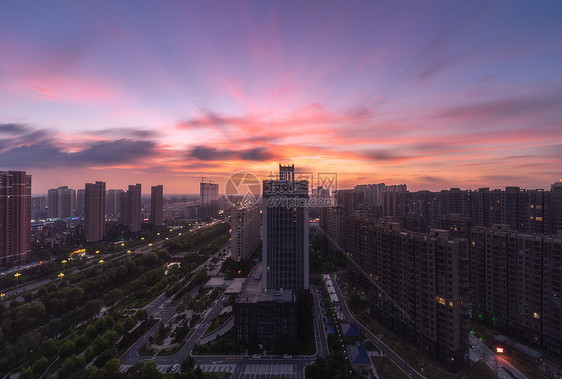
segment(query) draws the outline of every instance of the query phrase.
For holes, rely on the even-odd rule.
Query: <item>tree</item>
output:
[[[193,369],[195,366],[195,361],[193,357],[192,356],[188,356],[182,361],[180,368],[182,373],[191,373]]]
[[[115,358],[113,358],[106,362],[103,369],[108,376],[112,376],[116,375],[119,371],[120,367],[120,363],[119,359]]]
[[[109,347],[109,341],[102,336],[98,335],[94,340],[92,344],[93,352],[97,355],[99,354]]]
[[[18,378],[25,379],[31,379],[35,377],[35,376],[31,368],[27,367],[20,372]]]
[[[58,372],[59,373],[59,377],[67,377],[71,375],[74,372],[75,368],[73,360],[71,358],[67,358],[64,362],[61,368]]]
[[[42,356],[42,357],[35,361],[32,366],[33,373],[40,376],[48,368],[49,364],[49,363],[48,359],[44,356]]]
[[[146,310],[142,309],[139,309],[135,314],[138,320],[144,321],[145,320],[148,318],[148,314]]]
[[[75,350],[75,344],[72,340],[68,339],[62,344],[62,345],[59,349],[59,355],[62,357],[67,357],[71,355]]]
[[[149,379],[160,378],[161,376],[154,361],[148,361],[144,366],[142,369],[141,374],[141,379]]]
[[[186,307],[184,303],[181,303],[176,306],[176,313],[182,313],[184,312]]]
[[[47,357],[51,357],[55,356],[59,348],[59,341],[52,338],[48,338],[50,339],[45,340],[42,345],[40,349],[40,354]]]

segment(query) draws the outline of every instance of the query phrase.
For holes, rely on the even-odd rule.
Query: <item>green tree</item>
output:
[[[92,348],[95,354],[98,355],[102,353],[103,351],[109,347],[109,343],[107,339],[106,339],[102,336],[98,335],[94,340],[92,344]]]
[[[59,348],[59,341],[52,338],[48,338],[50,339],[45,340],[41,346],[40,349],[40,354],[49,358],[51,358],[55,356]]]
[[[60,346],[59,351],[59,355],[62,357],[67,357],[71,355],[75,350],[75,344],[72,340],[68,339]]]
[[[18,378],[25,379],[31,379],[35,378],[35,374],[34,374],[32,369],[28,367],[27,367],[20,371]]]
[[[119,371],[120,367],[120,363],[119,359],[115,358],[113,358],[106,362],[106,363],[103,368],[106,374],[111,377],[116,375]]]
[[[160,378],[161,376],[154,361],[148,361],[144,366],[142,369],[140,378],[143,379],[149,379]]]
[[[193,357],[192,356],[188,356],[182,361],[181,366],[181,372],[184,373],[191,373],[193,369],[195,366],[195,361]]]
[[[142,309],[139,309],[135,314],[138,320],[144,321],[145,320],[148,318],[148,314],[146,310]]]
[[[69,377],[75,370],[75,366],[73,360],[70,358],[66,358],[66,359],[63,363],[61,369],[57,372],[59,373],[59,377],[66,378],[64,377]]]
[[[46,370],[49,365],[49,363],[48,359],[44,356],[42,356],[42,357],[38,359],[33,363],[32,368],[32,369],[35,374],[40,376]]]

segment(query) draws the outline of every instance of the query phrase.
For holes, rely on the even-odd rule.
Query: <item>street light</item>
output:
[[[17,283],[16,288],[18,288],[19,282],[19,278],[21,275],[21,273],[15,273],[14,277],[16,277]]]
[[[0,298],[2,301],[5,296],[6,296],[5,293],[0,293]]]
[[[104,262],[102,258],[99,262],[99,264],[103,264]]]
[[[61,262],[64,266],[67,262],[67,260],[62,260]]]
[[[60,277],[60,282],[62,282],[62,278],[64,277],[64,272],[63,274],[62,272],[58,274],[59,279]]]

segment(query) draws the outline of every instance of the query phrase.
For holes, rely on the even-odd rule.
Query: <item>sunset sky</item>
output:
[[[108,189],[141,183],[146,194],[152,185],[163,184],[165,193],[197,193],[201,175],[218,182],[222,190],[229,175],[242,169],[263,177],[285,162],[306,171],[338,173],[339,189],[362,183],[408,184],[409,190],[492,187],[548,188],[562,173],[562,2],[462,1],[248,1],[163,1],[83,2],[5,1],[0,4],[0,170],[24,170],[33,175],[33,194],[41,194],[61,184],[80,189],[87,181],[106,180]]]

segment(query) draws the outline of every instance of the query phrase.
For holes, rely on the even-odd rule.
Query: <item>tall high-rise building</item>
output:
[[[119,189],[111,189],[107,191],[106,208],[106,214],[108,219],[115,220],[119,218],[121,211],[121,203],[123,190]]]
[[[490,228],[479,226],[472,229],[470,238],[471,294],[473,317],[488,324],[497,330],[515,337],[525,343],[549,350],[559,355],[562,350],[562,318],[561,303],[562,283],[560,279],[562,275],[562,237],[533,234],[535,235],[510,230],[509,225],[493,225]]]
[[[248,258],[252,254],[259,244],[260,240],[260,226],[261,222],[260,211],[260,207],[254,204],[250,206],[233,209],[231,215],[231,258],[239,260]]]
[[[309,288],[309,241],[308,220],[309,216],[308,203],[308,181],[294,179],[294,166],[284,166],[280,165],[279,180],[267,180],[263,182],[263,243],[262,248],[263,270],[263,287],[269,290],[281,289],[298,290]]]
[[[347,251],[350,255],[348,270],[350,277],[369,289],[371,305],[371,314],[387,326],[417,346],[419,350],[428,354],[453,370],[465,368],[468,364],[468,325],[469,287],[468,243],[466,239],[452,238],[447,231],[433,230],[429,233],[417,233],[402,230],[399,224],[373,220],[360,216],[349,216],[346,223]]]
[[[76,199],[76,191],[67,187],[69,186],[62,186],[57,188],[48,190],[48,218],[67,218],[74,217],[76,213],[75,209]]]
[[[215,183],[207,182],[200,182],[200,218],[204,220],[211,218],[215,218],[218,216],[219,208],[218,196],[219,190],[219,185]]]
[[[141,193],[141,184],[134,185],[129,185],[127,192],[122,194],[121,203],[121,223],[129,227],[130,231],[135,232],[141,230],[141,214],[142,210]]]
[[[76,202],[76,216],[80,217],[84,217],[85,215],[85,189],[79,189],[78,191],[77,189]]]
[[[163,215],[163,185],[151,186],[151,207],[150,220],[151,224],[157,226],[162,225]]]
[[[98,241],[104,238],[106,234],[105,205],[106,200],[106,183],[98,181],[94,183],[85,183],[84,201],[85,215],[86,237],[88,242]]]
[[[14,266],[24,263],[31,248],[31,175],[26,175],[26,171],[0,171],[0,266]]]

